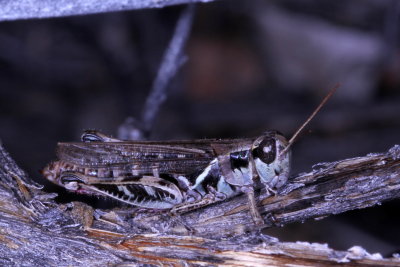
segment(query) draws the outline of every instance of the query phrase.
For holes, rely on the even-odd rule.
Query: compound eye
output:
[[[258,158],[265,163],[268,164],[272,163],[275,160],[276,156],[276,142],[274,138],[270,137],[265,137],[262,141],[257,147],[253,148],[252,153],[254,159]]]

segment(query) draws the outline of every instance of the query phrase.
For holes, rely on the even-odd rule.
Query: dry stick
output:
[[[165,101],[167,97],[167,89],[171,81],[176,75],[185,60],[183,51],[189,35],[195,12],[195,8],[194,5],[188,5],[182,12],[176,26],[174,34],[165,53],[156,78],[154,81],[151,91],[148,96],[142,112],[142,122],[145,136],[148,136],[153,126],[156,116],[157,116],[161,106]]]
[[[172,79],[176,76],[179,69],[185,61],[184,48],[190,33],[191,27],[195,13],[195,5],[188,5],[182,12],[177,22],[173,36],[165,52],[156,77],[154,81],[150,92],[143,107],[140,122],[131,117],[128,117],[118,130],[118,138],[126,140],[138,140],[147,139],[150,133],[160,109],[167,97],[167,90]]]

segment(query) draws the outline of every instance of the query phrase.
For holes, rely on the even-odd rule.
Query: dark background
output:
[[[365,1],[319,1],[315,0],[279,1],[242,1],[230,0],[198,5],[192,32],[186,48],[188,60],[169,88],[169,98],[161,110],[152,133],[152,139],[230,138],[256,136],[268,129],[277,129],[288,137],[299,127],[333,85],[339,82],[343,85],[293,146],[293,174],[310,170],[313,164],[386,151],[399,142],[400,130],[400,21],[400,5],[398,1],[369,0]],[[128,116],[140,118],[142,108],[182,7],[178,6],[155,10],[146,10],[52,19],[5,22],[0,23],[0,137],[3,144],[21,166],[38,182],[46,185],[46,190],[58,192],[71,198],[76,197],[48,184],[37,172],[50,161],[55,159],[54,151],[57,141],[77,141],[83,129],[97,129],[116,136],[118,128]],[[347,249],[354,245],[361,245],[371,252],[380,252],[386,256],[400,248],[399,213],[400,201],[393,201],[373,208],[350,212],[319,221],[309,221],[269,230],[267,234],[278,235],[284,241],[304,241],[326,243],[337,249]]]

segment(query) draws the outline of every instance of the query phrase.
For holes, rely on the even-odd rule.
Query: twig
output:
[[[141,121],[137,122],[129,117],[119,129],[119,137],[122,139],[142,139],[148,137],[153,126],[155,120],[162,105],[165,101],[167,97],[167,90],[171,81],[176,75],[178,71],[185,61],[184,53],[183,51],[190,32],[195,12],[195,8],[194,5],[188,5],[182,12],[179,18],[172,38],[164,54],[164,56],[153,84],[142,111]]]
[[[160,8],[173,5],[184,4],[199,2],[210,2],[214,0],[130,0],[126,1],[114,0],[103,1],[89,0],[82,1],[78,0],[62,0],[58,1],[46,0],[2,0],[0,3],[0,21],[25,19],[44,18],[70,16],[119,11],[152,8]]]
[[[179,69],[185,61],[183,54],[183,50],[189,35],[195,11],[193,5],[189,5],[183,11],[177,23],[175,31],[168,47],[165,52],[164,57],[151,91],[147,99],[143,110],[142,119],[144,126],[145,134],[148,134],[152,127],[155,119],[159,111],[160,107],[166,99],[166,91],[171,80],[175,76]]]

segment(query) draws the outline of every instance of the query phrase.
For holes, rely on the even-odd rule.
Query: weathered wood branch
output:
[[[129,10],[153,8],[161,8],[173,5],[184,4],[188,4],[198,2],[210,2],[214,0],[126,0],[128,1],[112,0],[103,1],[89,0],[82,1],[76,0],[61,0],[57,1],[47,0],[2,0],[0,3],[0,21],[11,20],[30,19],[41,18],[60,17],[76,15],[81,15]]]
[[[99,265],[132,264],[212,265],[249,266],[279,266],[296,262],[299,266],[330,265],[349,263],[353,266],[397,266],[400,262],[398,258],[383,259],[379,254],[370,254],[358,247],[354,247],[348,251],[335,251],[324,245],[304,243],[282,243],[275,239],[259,234],[252,225],[244,197],[239,197],[174,218],[164,214],[151,214],[140,212],[128,215],[124,210],[101,211],[96,209],[93,222],[93,210],[84,203],[57,204],[53,199],[56,195],[43,192],[38,184],[33,183],[0,146],[0,248],[1,254],[0,265],[60,266],[58,265],[87,266]],[[369,155],[362,157],[315,165],[311,172],[294,177],[291,181],[278,195],[270,197],[259,196],[259,207],[265,217],[266,225],[270,227],[313,218],[318,218],[347,211],[371,206],[400,196],[400,146],[395,146],[386,153]]]

